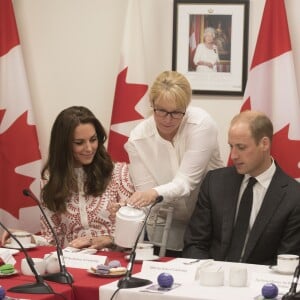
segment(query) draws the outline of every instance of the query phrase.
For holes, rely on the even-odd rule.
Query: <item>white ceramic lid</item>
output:
[[[143,211],[139,209],[132,207],[128,206],[124,206],[120,208],[118,212],[120,215],[120,217],[126,218],[132,220],[139,220],[143,218],[144,218],[145,215]]]

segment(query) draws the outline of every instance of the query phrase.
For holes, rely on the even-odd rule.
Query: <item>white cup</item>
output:
[[[290,273],[294,272],[296,268],[299,263],[299,257],[298,255],[290,254],[279,254],[277,257],[277,267],[278,271],[282,272],[286,272]]]
[[[32,258],[33,262],[34,262],[35,268],[40,275],[44,275],[46,271],[46,263],[44,259],[42,258]],[[21,261],[21,270],[22,274],[30,276],[34,276],[33,272],[31,271],[30,266],[29,266],[27,261],[26,258],[23,258]]]
[[[243,287],[247,286],[248,278],[248,274],[247,267],[244,265],[233,265],[230,267],[229,274],[229,285],[233,287]]]
[[[154,244],[148,243],[139,243],[137,244],[136,253],[136,259],[143,258],[148,258],[153,256],[153,250],[154,252],[153,245]]]
[[[22,246],[26,248],[30,243],[31,245],[31,239],[32,235],[28,232],[22,231],[17,231],[12,233],[16,238],[22,245]],[[11,246],[16,248],[20,248],[19,244],[11,237],[11,243],[10,241]]]
[[[56,273],[60,271],[60,267],[58,259],[57,254],[52,253],[50,254],[45,254],[44,257],[45,262],[46,266],[46,272],[49,273]]]
[[[201,285],[208,286],[223,286],[224,284],[224,270],[222,269],[220,269],[220,267],[213,266],[211,267],[205,267],[200,269],[198,274],[199,276],[199,281]]]

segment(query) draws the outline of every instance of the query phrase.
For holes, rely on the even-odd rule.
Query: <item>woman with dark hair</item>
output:
[[[81,106],[73,106],[64,110],[57,116],[51,131],[48,159],[42,171],[42,183],[41,198],[45,211],[57,234],[61,247],[70,245],[77,248],[83,248],[88,247],[98,249],[111,247],[113,243],[113,234],[115,227],[115,215],[120,206],[135,191],[129,176],[127,163],[114,163],[111,159],[104,146],[107,136],[103,126],[90,110]],[[41,236],[33,236],[37,244],[54,243],[54,238],[42,215],[41,222]]]

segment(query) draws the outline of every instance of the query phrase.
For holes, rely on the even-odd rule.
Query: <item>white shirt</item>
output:
[[[143,121],[132,130],[128,142],[124,145],[130,160],[130,174],[136,189],[142,191],[151,188],[155,188],[159,195],[164,197],[162,204],[157,205],[153,208],[153,212],[163,205],[175,205],[174,219],[182,222],[181,226],[183,231],[193,211],[195,203],[197,199],[200,184],[208,170],[217,168],[223,166],[223,162],[220,158],[219,149],[217,138],[217,128],[216,124],[209,114],[200,108],[193,107],[189,107],[172,142],[163,139],[158,133],[153,116]],[[177,235],[177,243],[183,245],[183,232],[182,237]]]
[[[250,231],[251,229],[252,228],[261,206],[265,195],[273,176],[276,170],[276,167],[274,161],[273,161],[270,167],[264,172],[256,177],[257,182],[253,187],[253,203],[250,217],[249,226]],[[249,174],[245,174],[245,176],[241,185],[239,196],[239,204],[244,191],[248,183],[250,176]],[[238,209],[237,207],[237,211],[238,213]]]
[[[246,237],[241,257],[243,256],[246,244],[251,230],[253,226],[262,204],[265,195],[274,174],[276,170],[276,165],[275,167],[274,159],[271,165],[267,170],[256,177],[257,182],[253,187],[253,201],[251,213],[250,215],[249,226]],[[238,205],[236,213],[236,218],[237,216],[238,210],[241,198],[251,176],[249,174],[245,174],[240,190],[239,195]]]

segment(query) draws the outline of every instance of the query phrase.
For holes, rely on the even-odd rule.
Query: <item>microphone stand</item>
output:
[[[17,293],[34,294],[54,294],[54,292],[52,288],[45,282],[44,282],[43,278],[38,272],[35,266],[34,262],[20,242],[6,226],[0,222],[0,226],[7,232],[10,234],[11,238],[13,238],[17,243],[21,249],[24,254],[28,264],[33,274],[35,275],[36,283],[32,283],[26,284],[21,285],[10,288],[7,290],[9,291]]]
[[[294,272],[293,278],[290,289],[282,298],[282,300],[295,300],[300,299],[300,292],[296,292],[296,290],[299,278],[300,272],[300,262],[299,262]]]
[[[60,268],[60,272],[48,274],[44,275],[43,278],[47,280],[56,282],[60,283],[71,284],[74,282],[72,275],[67,271],[64,260],[63,253],[62,249],[60,245],[56,234],[53,228],[42,207],[41,206],[40,202],[30,190],[24,188],[23,193],[24,195],[29,197],[33,199],[37,204],[45,219],[47,224],[51,231],[56,243],[56,249]]]
[[[131,251],[128,265],[126,274],[123,278],[118,281],[118,288],[123,289],[140,287],[151,284],[152,282],[151,280],[145,279],[140,278],[132,277],[132,273],[133,265],[135,260],[137,244],[144,229],[148,218],[150,214],[152,207],[163,200],[163,196],[158,196],[155,201],[150,207],[148,212],[146,216],[140,231],[135,241],[135,243]]]

